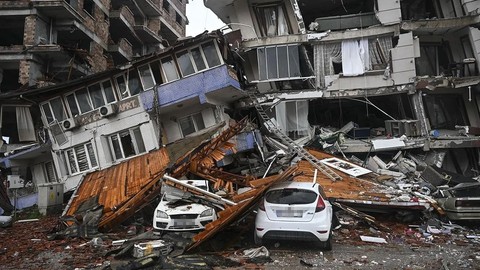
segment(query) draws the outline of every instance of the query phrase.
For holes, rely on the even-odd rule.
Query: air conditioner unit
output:
[[[70,119],[67,119],[61,122],[62,128],[65,130],[71,130],[78,126],[77,125],[73,118],[68,118]]]
[[[101,116],[104,117],[106,117],[111,116],[116,114],[118,110],[117,106],[114,104],[107,104],[107,105],[100,107],[99,111]]]

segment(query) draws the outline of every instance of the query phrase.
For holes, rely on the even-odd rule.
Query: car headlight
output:
[[[205,210],[200,214],[200,217],[206,217],[211,216],[215,213],[214,212],[212,208]]]
[[[167,219],[168,217],[168,215],[164,212],[160,210],[157,210],[156,213],[156,217],[158,218],[162,218]]]

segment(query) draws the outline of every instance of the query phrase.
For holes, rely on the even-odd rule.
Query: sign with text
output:
[[[114,105],[118,108],[117,113],[119,113],[133,109],[138,108],[140,105],[140,101],[139,103],[138,97],[133,97],[128,99],[126,99],[118,102]],[[99,120],[102,119],[102,115],[100,113],[100,108],[96,110],[77,117],[74,119],[81,125],[85,125]]]

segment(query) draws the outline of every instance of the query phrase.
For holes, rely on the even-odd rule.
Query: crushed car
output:
[[[162,196],[154,212],[153,225],[155,232],[170,231],[192,231],[204,229],[207,224],[217,219],[216,211],[214,207],[203,203],[193,194],[165,184],[162,184]],[[209,182],[206,180],[181,180],[181,181],[198,188],[208,191],[209,187]]]

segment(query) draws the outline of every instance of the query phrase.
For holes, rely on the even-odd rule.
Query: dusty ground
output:
[[[266,247],[270,253],[270,258],[250,261],[240,256],[243,250],[255,248],[249,233],[240,238],[237,234],[233,245],[226,249],[218,248],[220,243],[226,243],[226,238],[232,241],[233,237],[216,239],[219,243],[211,243],[217,250],[200,254],[200,260],[216,260],[215,266],[203,268],[196,267],[193,269],[274,269],[419,269],[480,269],[480,240],[468,238],[465,235],[480,235],[477,228],[448,232],[432,235],[426,235],[410,228],[406,225],[385,221],[384,225],[391,228],[387,231],[379,231],[366,224],[352,220],[347,220],[346,224],[334,232],[334,245],[332,251],[325,251],[312,244],[285,242],[267,242]],[[111,264],[113,269],[119,269],[119,262],[110,256],[104,256],[106,252],[113,248],[110,244],[112,240],[121,236],[115,233],[104,236],[104,246],[95,247],[87,243],[89,239],[68,239],[48,241],[46,237],[57,224],[57,217],[46,217],[37,222],[15,223],[12,227],[0,229],[0,269],[106,269],[103,267]],[[381,237],[387,240],[386,244],[367,243],[360,240],[359,235],[367,235]],[[237,265],[222,261],[222,257],[241,262]],[[168,269],[183,269],[180,267],[171,267]],[[158,266],[148,269],[163,269]]]

